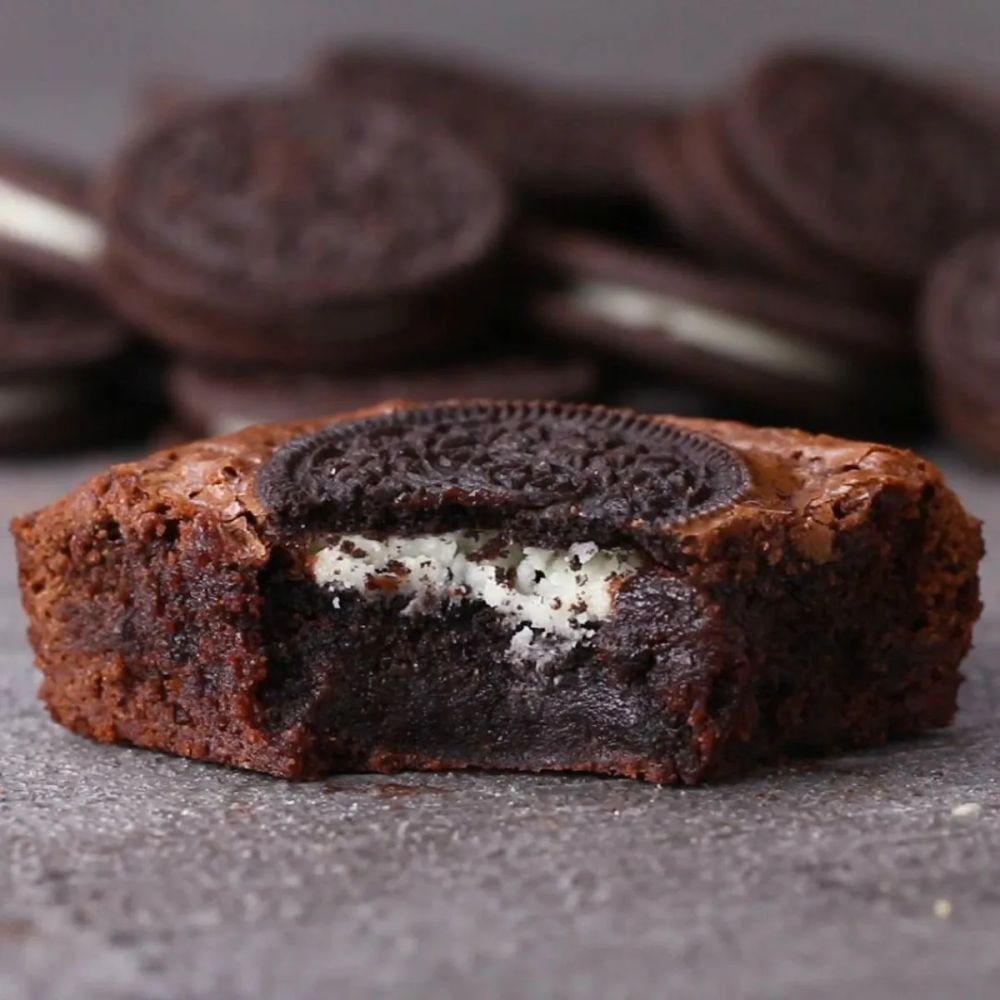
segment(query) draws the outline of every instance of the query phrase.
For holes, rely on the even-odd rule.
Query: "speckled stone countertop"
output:
[[[1000,986],[1000,477],[992,479],[945,455],[942,461],[969,507],[986,520],[988,555],[983,581],[986,610],[967,669],[960,720],[953,729],[920,740],[710,788],[677,791],[617,780],[481,775],[342,777],[301,786],[139,751],[95,746],[54,727],[39,705],[16,592],[11,541],[0,541],[0,998],[48,998],[427,997],[731,998],[820,997],[996,998]],[[47,503],[103,462],[94,460],[0,466],[0,517]]]

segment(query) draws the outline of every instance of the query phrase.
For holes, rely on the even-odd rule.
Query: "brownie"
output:
[[[250,429],[113,467],[50,507],[15,521],[21,586],[48,707],[57,722],[100,741],[134,744],[292,778],[312,778],[334,771],[462,768],[584,771],[687,783],[737,773],[787,755],[868,746],[950,723],[978,604],[980,530],[932,465],[907,450],[792,431],[558,403],[451,402],[381,408],[324,420]]]

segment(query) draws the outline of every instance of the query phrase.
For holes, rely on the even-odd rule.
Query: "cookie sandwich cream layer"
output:
[[[638,329],[654,328],[673,341],[740,362],[747,362],[774,372],[827,384],[840,384],[852,380],[851,364],[833,351],[796,339],[779,328],[675,296],[607,282],[586,282],[578,285],[567,297],[574,306],[600,319]]]
[[[104,234],[101,226],[85,214],[0,178],[0,237],[21,243],[83,263],[93,262],[104,249]]]

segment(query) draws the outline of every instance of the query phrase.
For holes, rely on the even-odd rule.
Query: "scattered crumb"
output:
[[[982,811],[982,807],[979,803],[973,802],[966,802],[955,806],[951,811],[951,816],[955,818],[973,818],[979,816]]]
[[[933,905],[933,915],[939,919],[948,919],[952,914],[953,910],[952,903],[946,899],[936,899]]]

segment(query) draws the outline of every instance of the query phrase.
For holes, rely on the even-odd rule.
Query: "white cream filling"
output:
[[[13,422],[37,418],[62,410],[78,391],[72,384],[57,379],[40,381],[0,385],[0,421]]]
[[[102,228],[92,217],[0,179],[0,235],[9,240],[18,242],[83,263],[89,263],[103,251],[104,235]]]
[[[595,624],[610,616],[617,587],[636,572],[642,561],[637,553],[624,550],[602,550],[593,542],[576,543],[565,549],[549,549],[498,542],[496,531],[455,531],[442,534],[378,540],[359,535],[342,536],[316,552],[311,566],[315,582],[334,591],[356,591],[371,600],[397,595],[409,598],[403,614],[416,614],[450,602],[479,600],[519,626],[511,641],[510,652],[517,658],[538,659],[593,635]]]
[[[820,347],[793,339],[779,330],[758,322],[669,295],[610,283],[586,282],[568,293],[573,305],[606,320],[635,328],[654,328],[676,342],[775,372],[825,383],[840,383],[851,379],[851,368],[848,362],[835,354]]]

